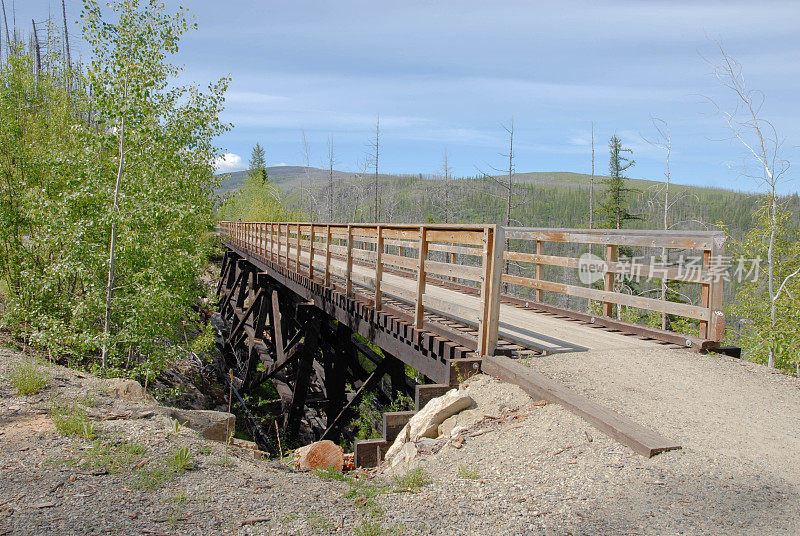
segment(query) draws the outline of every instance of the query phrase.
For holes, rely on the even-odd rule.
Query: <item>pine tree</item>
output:
[[[635,165],[635,160],[627,157],[625,153],[632,154],[632,150],[623,147],[620,139],[614,134],[609,142],[610,159],[609,164],[609,177],[603,181],[606,187],[603,201],[599,208],[601,213],[605,218],[605,227],[610,228],[621,229],[626,221],[642,219],[630,212],[628,196],[633,190],[625,186],[625,171]]]
[[[256,143],[251,152],[249,168],[247,172],[247,177],[255,182],[266,183],[268,179],[266,168],[266,164],[265,151],[259,143]]]

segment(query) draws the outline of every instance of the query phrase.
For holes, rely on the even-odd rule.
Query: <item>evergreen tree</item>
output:
[[[265,184],[268,179],[266,168],[266,163],[265,152],[262,146],[258,143],[256,143],[251,152],[249,168],[247,174],[248,179]]]
[[[605,227],[610,228],[621,229],[626,221],[642,219],[630,212],[628,196],[633,190],[625,186],[625,171],[635,165],[635,160],[627,157],[625,153],[633,154],[631,149],[623,147],[620,138],[614,134],[609,142],[610,159],[609,164],[609,177],[603,180],[606,187],[603,201],[600,207],[600,212],[605,218]]]

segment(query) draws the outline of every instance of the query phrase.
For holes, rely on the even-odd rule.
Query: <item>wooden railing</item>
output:
[[[221,235],[235,246],[328,285],[337,284],[350,296],[356,287],[371,294],[378,310],[389,297],[413,306],[413,318],[417,329],[425,328],[425,311],[477,327],[474,346],[479,355],[492,355],[497,345],[502,285],[535,289],[535,301],[543,302],[546,291],[602,302],[602,313],[609,317],[615,304],[682,316],[700,321],[701,337],[721,341],[725,319],[720,311],[722,300],[722,279],[713,279],[712,259],[723,251],[724,237],[723,233],[513,228],[488,225],[322,224],[282,222],[226,222],[220,224]],[[702,269],[688,272],[677,266],[668,266],[657,276],[701,285],[700,305],[666,301],[620,292],[614,285],[615,274],[624,273],[629,268],[617,259],[620,246],[696,250],[703,257]],[[549,266],[578,269],[583,261],[573,254],[553,255],[547,243],[580,244],[588,251],[593,244],[604,249],[603,289],[547,280],[544,267]],[[432,278],[449,282],[478,296],[479,300],[444,300],[430,292],[428,281]],[[507,262],[532,267],[534,277],[503,273]]]
[[[503,259],[535,267],[535,278],[503,274],[501,279],[505,283],[535,289],[536,299],[542,301],[543,290],[601,302],[603,315],[611,316],[614,305],[626,306],[699,320],[700,338],[721,342],[724,334],[724,316],[722,312],[723,284],[727,275],[721,271],[726,235],[721,232],[683,231],[616,230],[559,229],[548,228],[506,228],[505,236],[510,242],[509,250],[503,253]],[[602,255],[602,289],[586,286],[566,284],[562,281],[547,280],[543,275],[543,267],[550,266],[579,269],[588,262],[575,256],[547,254],[547,249],[554,244],[578,244],[586,252],[595,251]],[[645,297],[619,291],[615,281],[617,275],[684,282],[700,286],[699,305]],[[619,262],[620,247],[651,251],[651,255],[645,264],[631,261]],[[681,255],[677,261],[666,263],[663,258],[676,250]],[[523,249],[536,252],[517,251]],[[656,255],[662,259],[654,260]]]

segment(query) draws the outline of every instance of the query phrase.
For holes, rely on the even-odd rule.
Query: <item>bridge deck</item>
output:
[[[663,343],[650,339],[642,339],[633,334],[607,331],[578,321],[501,303],[498,330],[500,339],[520,345],[526,348],[550,353],[571,352],[593,350],[609,350],[640,347],[647,348],[659,347]],[[430,286],[425,293],[445,303],[453,304],[469,310],[479,311],[480,297],[453,289],[436,286]],[[374,284],[369,284],[374,269],[367,266],[353,265],[354,279],[364,281],[365,285],[354,285],[354,291],[368,297],[372,295]],[[411,293],[416,291],[416,279],[411,275],[384,273],[383,278],[384,283]],[[346,260],[333,257],[331,259],[332,271],[342,273],[346,270]],[[473,321],[451,313],[449,317],[466,325],[477,324],[477,320]],[[309,251],[301,249],[300,258],[302,266],[308,267]],[[324,259],[315,257],[315,268],[324,269]],[[294,260],[297,255],[296,247],[290,247],[289,256]],[[428,307],[429,312],[437,312],[435,307]]]

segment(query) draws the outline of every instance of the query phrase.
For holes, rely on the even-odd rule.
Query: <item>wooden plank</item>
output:
[[[621,230],[558,229],[514,227],[507,229],[507,234],[510,239],[540,240],[550,242],[562,242],[592,244],[614,245],[685,249],[708,250],[713,248],[716,242],[725,242],[725,234],[720,232],[686,231],[659,231]]]
[[[425,271],[428,273],[479,282],[483,281],[483,271],[481,267],[461,265],[432,261],[428,260],[425,264]]]
[[[382,420],[383,439],[389,442],[394,442],[399,433],[408,422],[416,413],[416,411],[400,411],[398,412],[384,412]]]
[[[676,315],[703,320],[710,319],[711,315],[709,309],[698,306],[650,298],[600,290],[594,288],[563,284],[504,274],[502,278],[505,282],[542,290],[567,294],[578,297],[600,301],[610,304],[617,304]]]
[[[410,257],[406,257],[385,253],[382,256],[383,263],[386,265],[394,266],[410,270],[416,270],[418,265],[418,259]]]
[[[429,241],[436,242],[443,242],[476,245],[483,245],[483,230],[477,231],[440,230],[432,229],[426,229],[426,235]]]
[[[482,367],[483,372],[519,386],[534,398],[560,404],[582,418],[613,439],[629,447],[639,454],[648,458],[662,452],[682,448],[677,442],[668,439],[654,431],[640,425],[632,420],[613,411],[571,390],[561,383],[520,364],[516,361],[502,356],[492,356],[483,358]]]

